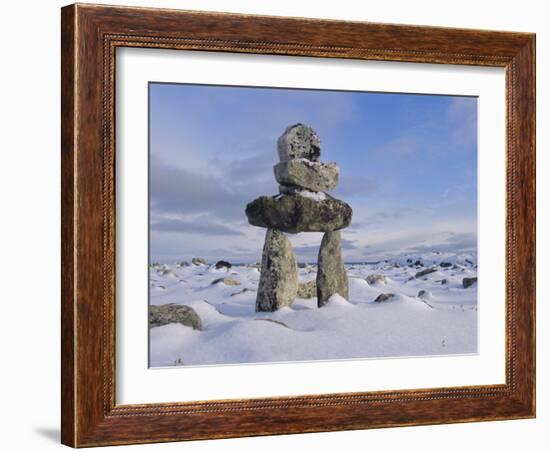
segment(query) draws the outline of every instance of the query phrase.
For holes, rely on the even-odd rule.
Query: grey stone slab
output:
[[[276,179],[279,184],[301,187],[313,191],[327,192],[335,188],[338,182],[339,176],[339,166],[335,163],[314,162],[304,159],[293,159],[279,162],[274,168],[274,174]]]
[[[347,203],[325,194],[321,194],[321,199],[313,199],[297,194],[293,195],[262,196],[248,204],[245,210],[249,223],[255,226],[264,227],[292,233],[305,232],[322,232],[333,231],[345,228],[351,223],[352,215],[352,209]]]
[[[341,247],[341,231],[325,232],[322,240],[318,255],[317,292],[318,306],[321,307],[326,304],[331,296],[337,294],[348,300],[349,298],[349,283],[347,274],[344,265]]]
[[[263,251],[261,270],[256,301],[256,311],[271,312],[286,306],[291,306],[297,296],[298,284],[298,276],[295,256],[290,242],[283,232],[277,230],[267,229]]]

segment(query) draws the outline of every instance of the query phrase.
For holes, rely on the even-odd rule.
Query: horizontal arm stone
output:
[[[261,196],[247,205],[246,214],[251,225],[293,233],[304,232],[322,232],[333,231],[345,228],[350,224],[352,217],[352,209],[347,203],[327,195],[321,200],[316,200],[297,194],[295,195]]]

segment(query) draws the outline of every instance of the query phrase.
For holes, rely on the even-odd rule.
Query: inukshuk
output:
[[[337,164],[320,162],[320,138],[310,126],[298,124],[288,127],[277,142],[279,162],[274,168],[275,177],[279,185],[279,194],[274,196],[261,196],[247,205],[246,212],[249,223],[255,226],[267,228],[262,258],[260,279],[256,299],[256,311],[273,311],[293,303],[297,295],[298,281],[296,259],[290,242],[284,233],[315,232],[324,232],[318,255],[317,278],[316,282],[318,306],[324,306],[332,295],[338,294],[347,299],[349,291],[348,280],[344,265],[341,248],[341,230],[351,224],[352,210],[348,204],[327,194],[331,190],[337,186],[339,175],[339,168]]]

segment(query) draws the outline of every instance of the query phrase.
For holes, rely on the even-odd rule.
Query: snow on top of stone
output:
[[[335,168],[339,173],[339,168],[336,162],[329,162],[313,161],[309,159],[302,157],[301,158],[291,159],[305,164],[310,167],[320,166],[323,167],[335,167]]]
[[[310,167],[321,164],[321,162],[315,162],[306,158],[298,158],[294,160],[296,160],[302,162],[308,166]]]
[[[327,195],[322,192],[315,192],[304,189],[300,190],[297,190],[290,194],[281,193],[272,197],[277,200],[278,200],[283,198],[287,196],[299,195],[316,201],[322,201],[326,200]]]
[[[298,190],[296,193],[303,197],[304,197],[317,201],[324,201],[326,198],[326,194],[322,192],[315,192],[307,190]]]

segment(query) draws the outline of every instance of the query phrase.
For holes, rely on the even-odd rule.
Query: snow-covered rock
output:
[[[173,303],[149,306],[149,324],[150,328],[163,326],[172,323],[177,323],[198,330],[202,330],[202,323],[200,318],[196,312],[192,307],[185,305],[180,305]]]
[[[366,280],[369,285],[373,285],[377,283],[384,283],[386,282],[386,278],[384,275],[380,274],[371,274],[366,277]]]

